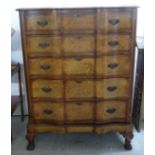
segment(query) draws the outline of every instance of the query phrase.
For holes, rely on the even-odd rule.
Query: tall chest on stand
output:
[[[90,8],[56,9],[19,9],[22,38],[25,73],[29,113],[29,119],[27,129],[27,134],[28,144],[27,149],[31,150],[34,149],[34,139],[37,134],[46,132],[57,133],[86,132],[104,133],[111,132],[117,132],[122,133],[125,139],[125,149],[131,149],[132,130],[131,117],[132,88],[133,80],[133,74],[135,42],[136,18],[136,7],[125,7],[117,8],[113,8]]]

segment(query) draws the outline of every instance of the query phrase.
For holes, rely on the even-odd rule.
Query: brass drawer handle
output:
[[[111,92],[115,91],[117,88],[116,86],[110,86],[106,88],[108,89],[107,90]]]
[[[117,66],[118,68],[118,64],[114,63],[110,64],[107,65],[107,66],[112,69],[116,68]]]
[[[75,103],[79,106],[83,104],[80,102]]]
[[[43,87],[42,90],[43,92],[48,93],[52,91],[52,88],[51,88],[47,86],[48,87]]]
[[[76,84],[77,83],[79,84],[83,82],[79,80],[76,80]]]
[[[75,36],[76,39],[81,39],[83,37],[81,36]]]
[[[43,27],[47,25],[48,25],[48,21],[37,21],[37,23],[38,25]]]
[[[82,16],[78,13],[74,13],[73,16],[78,18],[78,17]]]
[[[64,33],[64,29],[62,27],[59,31],[60,33]]]
[[[47,48],[49,45],[49,43],[43,42],[42,42],[37,45],[42,48]]]
[[[48,109],[44,109],[43,112],[44,113],[48,115],[52,114],[54,112],[52,110]]]
[[[115,25],[119,23],[121,21],[118,19],[111,19],[108,21],[111,25]]]
[[[106,111],[107,112],[111,114],[117,111],[116,110],[115,108],[111,108]]]
[[[107,44],[113,48],[119,44],[119,42],[117,41],[112,41],[108,42],[109,43]]]
[[[44,64],[39,67],[44,70],[48,70],[51,66],[47,64]]]
[[[75,58],[75,60],[80,61],[83,59],[81,58]]]

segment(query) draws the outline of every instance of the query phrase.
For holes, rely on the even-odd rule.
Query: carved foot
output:
[[[132,150],[132,146],[130,141],[125,140],[125,143],[124,148],[127,150]]]
[[[27,150],[34,150],[35,147],[34,136],[33,134],[27,134],[26,138],[27,138],[28,141]]]
[[[27,146],[27,150],[34,150],[35,146],[36,145],[32,142],[29,142]]]
[[[132,150],[131,140],[133,137],[133,133],[131,132],[124,132],[125,141],[125,145],[124,146],[126,150]]]

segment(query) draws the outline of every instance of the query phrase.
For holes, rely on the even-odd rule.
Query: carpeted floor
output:
[[[144,134],[143,125],[140,133],[134,131],[134,137],[132,141],[132,143],[133,149],[130,151],[126,151],[123,146],[124,144],[124,140],[121,135],[113,133],[103,134],[99,135],[95,134],[84,133],[66,134],[61,135],[57,134],[44,134],[37,136],[35,142],[36,146],[34,151],[27,151],[26,148],[27,142],[25,138],[26,128],[27,119],[23,122],[20,121],[20,117],[12,117],[12,125],[13,137],[12,146],[11,151],[12,149],[12,155],[144,155]]]

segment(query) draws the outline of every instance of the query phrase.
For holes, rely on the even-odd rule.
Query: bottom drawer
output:
[[[77,122],[82,123],[87,122],[91,123],[89,122],[93,122],[93,103],[87,102],[76,102],[74,103],[67,103],[66,105],[66,109],[67,121],[68,123],[72,123],[76,122],[77,124]]]
[[[112,122],[121,120],[124,121],[126,117],[126,110],[127,102],[123,101],[105,101],[103,102],[98,102],[96,106],[97,113],[96,114],[96,118],[97,122],[104,122],[102,121],[108,122]]]
[[[39,121],[43,120],[44,121],[50,121],[58,123],[59,122],[63,122],[64,120],[64,104],[62,103],[53,103],[47,102],[48,103],[43,102],[45,103],[40,102],[42,103],[38,102],[40,103],[36,102],[38,103],[33,103],[33,116],[34,120]]]

